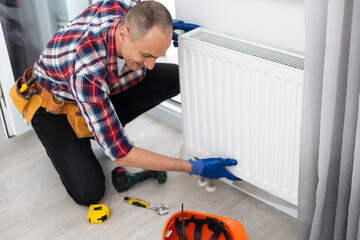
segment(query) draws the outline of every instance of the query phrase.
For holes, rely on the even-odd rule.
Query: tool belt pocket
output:
[[[69,123],[73,129],[78,138],[84,138],[91,137],[94,135],[93,134],[89,129],[87,124],[84,118],[80,112],[75,104],[69,104],[68,107],[67,118]]]
[[[36,80],[33,74],[33,66],[24,72],[24,75],[17,80],[11,89],[9,94],[13,101],[16,107],[23,116],[28,124],[30,123],[37,110],[41,107],[45,108],[47,112],[54,114],[66,114],[69,123],[73,129],[78,138],[92,137],[93,133],[89,130],[84,118],[78,109],[76,104],[72,103],[64,102],[58,99],[52,94],[40,85]]]
[[[35,94],[36,93],[36,89],[31,86],[28,87],[27,93],[28,94],[24,95],[20,92],[20,90],[22,86],[26,81],[27,80],[23,78],[25,77],[20,77],[15,83],[11,89],[9,94],[14,104],[21,114],[23,114],[27,124],[29,124],[35,113],[42,103],[42,100],[40,96]],[[25,71],[24,76],[26,73]]]
[[[29,99],[27,99],[21,94],[19,90],[21,86],[21,82],[22,78],[19,78],[15,83],[11,89],[10,92],[10,96],[12,99],[16,107],[22,115],[24,112],[24,110],[29,101]]]

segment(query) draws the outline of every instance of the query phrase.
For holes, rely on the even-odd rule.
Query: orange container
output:
[[[187,240],[194,240],[194,233],[196,225],[190,219],[204,220],[207,218],[211,218],[216,220],[222,223],[228,234],[231,240],[247,240],[246,232],[242,224],[238,221],[231,219],[219,216],[208,214],[190,211],[183,211],[184,220],[189,222],[185,228],[185,236]],[[178,240],[179,238],[176,229],[176,219],[182,222],[182,213],[183,212],[179,211],[170,216],[165,225],[163,232],[162,240]],[[214,232],[208,228],[208,224],[204,224],[201,228],[201,240],[206,240],[210,239]],[[221,233],[218,238],[218,240],[226,240],[226,239],[223,233]]]

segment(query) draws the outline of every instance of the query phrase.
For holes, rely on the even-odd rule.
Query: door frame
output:
[[[9,93],[11,89],[15,82],[15,79],[13,74],[10,60],[1,23],[0,24],[0,51],[2,56],[0,59],[0,92],[1,90],[0,99],[0,116],[6,139],[15,136],[20,135],[32,129],[31,125],[27,125],[25,120],[23,116],[18,111],[10,97]]]

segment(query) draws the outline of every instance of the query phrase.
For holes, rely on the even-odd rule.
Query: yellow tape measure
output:
[[[91,224],[96,223],[100,223],[106,221],[110,216],[110,212],[109,208],[105,205],[101,204],[94,204],[89,206],[88,219],[89,223]]]

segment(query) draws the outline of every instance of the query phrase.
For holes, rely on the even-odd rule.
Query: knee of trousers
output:
[[[178,95],[180,92],[180,87],[179,80],[178,76],[175,76],[172,78],[167,79],[167,81],[163,83],[161,87],[159,87],[159,91],[163,91],[161,92],[165,95],[163,96],[172,97]]]
[[[76,193],[69,193],[70,195],[77,204],[87,206],[98,203],[103,197],[105,193],[105,186],[104,182],[99,182],[95,184],[86,184],[86,186],[79,187]]]

